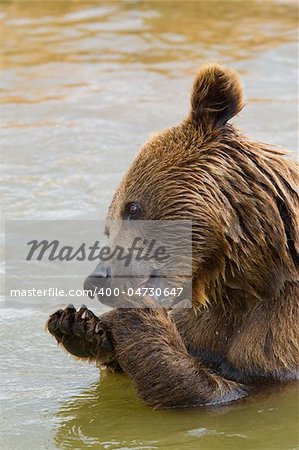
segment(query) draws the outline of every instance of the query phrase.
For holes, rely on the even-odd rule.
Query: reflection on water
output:
[[[192,450],[202,448],[210,450],[268,449],[294,448],[295,438],[294,434],[297,425],[298,413],[296,405],[291,399],[298,394],[297,386],[291,386],[286,390],[277,393],[275,397],[265,394],[234,405],[205,409],[198,409],[186,411],[154,411],[144,406],[136,399],[131,383],[125,376],[119,375],[105,378],[65,403],[58,412],[60,424],[54,439],[59,448],[76,448],[95,447],[110,449],[146,449],[171,448]],[[288,407],[288,415],[283,417],[280,411]],[[281,432],[284,437],[284,447],[281,447]]]
[[[297,46],[296,42],[297,8],[294,1],[118,2],[89,2],[61,0],[44,2],[35,1],[0,1],[0,22],[2,42],[0,53],[1,150],[2,154],[1,180],[2,218],[58,219],[103,217],[115,187],[139,147],[151,132],[178,122],[188,110],[188,94],[194,73],[204,59],[220,60],[239,70],[244,80],[247,105],[236,122],[249,136],[297,150]],[[158,412],[144,407],[136,398],[129,380],[121,376],[99,378],[96,368],[74,362],[60,351],[43,331],[46,311],[53,311],[58,299],[35,310],[0,309],[1,347],[5,364],[1,387],[2,425],[3,431],[1,449],[77,448],[186,449],[203,448],[209,450],[221,448],[268,449],[291,450],[297,447],[295,427],[298,416],[296,390],[290,390],[274,393],[237,405],[211,410]],[[101,313],[101,306],[94,304],[96,310]]]
[[[94,63],[115,62],[123,64],[153,64],[155,70],[160,62],[165,71],[172,71],[168,66],[168,62],[188,61],[214,55],[218,58],[242,59],[255,52],[260,52],[294,40],[297,15],[296,4],[273,4],[273,2],[258,2],[246,1],[230,3],[216,0],[211,2],[203,1],[184,2],[184,9],[179,2],[109,2],[102,2],[86,8],[83,1],[75,2],[56,1],[51,3],[35,2],[13,2],[6,10],[4,25],[4,32],[9,36],[10,46],[4,47],[2,65],[11,67],[40,64],[50,62],[73,62]]]

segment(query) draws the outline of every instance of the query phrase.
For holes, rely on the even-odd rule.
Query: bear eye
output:
[[[128,219],[134,219],[142,212],[142,208],[140,204],[138,203],[133,202],[127,204],[125,210],[125,218]]]

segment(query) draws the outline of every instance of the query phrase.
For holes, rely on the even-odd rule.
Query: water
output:
[[[206,59],[219,60],[241,71],[248,105],[235,122],[245,132],[255,138],[297,151],[297,50],[296,37],[297,11],[295,2],[148,2],[12,1],[0,2],[2,43],[0,63],[2,178],[2,219],[96,219],[103,216],[119,179],[140,146],[151,132],[177,123],[188,111],[188,94],[195,70]],[[94,367],[76,362],[59,350],[42,328],[48,313],[57,307],[57,299],[38,308],[16,309],[8,307],[0,310],[2,359],[1,408],[1,449],[52,449],[56,448],[135,449],[264,449],[293,450],[298,447],[298,389],[294,387],[262,395],[243,403],[214,409],[183,411],[152,411],[137,399],[127,377],[99,375]],[[93,309],[101,313],[100,304],[93,304]]]

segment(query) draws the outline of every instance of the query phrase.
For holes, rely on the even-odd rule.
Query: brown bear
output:
[[[99,317],[83,306],[77,312],[72,305],[53,314],[47,322],[47,328],[64,348],[77,357],[124,372],[133,380],[139,396],[149,405],[159,408],[192,407],[226,402],[244,397],[257,386],[298,379],[299,357],[299,339],[298,332],[299,316],[298,251],[299,247],[298,224],[298,167],[281,151],[264,144],[250,141],[227,121],[240,112],[243,106],[242,88],[236,73],[217,64],[208,64],[200,69],[195,79],[191,99],[191,111],[182,123],[155,136],[144,146],[124,178],[114,197],[107,218],[120,219],[172,220],[181,219],[192,220],[192,245],[193,309],[117,308]]]

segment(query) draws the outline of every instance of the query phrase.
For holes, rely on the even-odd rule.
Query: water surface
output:
[[[297,48],[296,39],[297,11],[295,2],[234,2],[145,2],[13,1],[0,2],[1,50],[0,64],[2,213],[2,219],[94,219],[103,217],[118,181],[139,147],[152,132],[177,123],[188,111],[190,86],[196,69],[207,59],[225,63],[241,72],[245,88],[247,106],[234,123],[256,140],[262,140],[297,151]],[[59,350],[42,328],[49,312],[56,308],[59,300],[53,299],[36,308],[19,309],[7,307],[0,310],[2,364],[1,403],[1,449],[53,449],[57,448],[134,449],[262,449],[293,450],[298,447],[298,392],[296,387],[275,391],[241,403],[220,408],[185,411],[152,411],[137,399],[127,377],[100,375],[94,367],[76,362]],[[102,307],[94,302],[92,308],[101,313]]]

